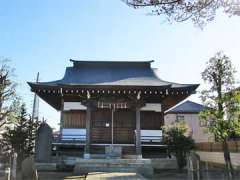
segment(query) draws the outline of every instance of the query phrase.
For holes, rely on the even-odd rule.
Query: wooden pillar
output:
[[[61,107],[60,112],[61,110],[60,115],[60,137],[62,137],[62,131],[64,124],[64,118],[63,114],[64,108],[64,99],[65,98],[61,97]]]
[[[111,143],[113,146],[114,142],[114,109],[111,109]]]
[[[86,142],[84,152],[84,158],[89,159],[90,157],[90,136],[91,120],[91,109],[90,104],[87,104],[86,117]]]
[[[138,158],[142,158],[142,154],[141,139],[141,131],[140,116],[140,108],[138,107],[136,107],[136,157]]]

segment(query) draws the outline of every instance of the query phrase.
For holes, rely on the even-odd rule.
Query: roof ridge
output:
[[[187,102],[188,102],[196,104],[203,106],[205,105],[189,100],[186,100],[186,101],[182,103],[182,104]],[[180,105],[181,105],[181,104],[180,104]]]
[[[138,61],[132,60],[126,60],[128,61],[124,60],[80,60],[70,59],[69,58],[70,62],[77,63],[151,63],[155,61],[153,60],[148,60],[142,61],[136,60]]]
[[[171,113],[177,113],[192,112],[192,113],[195,112],[200,112],[203,108],[207,107],[202,104],[194,102],[190,100],[185,100],[187,101],[184,101],[180,103],[174,107],[170,109],[165,112],[166,114]]]

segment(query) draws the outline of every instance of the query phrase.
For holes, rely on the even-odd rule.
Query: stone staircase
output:
[[[129,172],[138,173],[146,177],[152,177],[153,173],[153,169],[152,164],[150,159],[77,159],[76,162],[74,170],[74,174],[78,175],[79,174],[84,174],[90,172]]]
[[[132,173],[139,174],[147,178],[151,178],[153,175],[153,170],[161,170],[165,171],[171,169],[177,169],[176,159],[172,158],[172,159],[163,158],[155,159],[113,159],[109,158],[101,159],[85,159],[72,156],[61,158],[61,161],[57,161],[49,163],[35,163],[38,170],[40,179],[48,180],[67,179],[66,177],[82,177],[79,179],[84,179],[84,176],[90,173],[102,172],[102,173],[106,172],[106,174],[113,173]]]

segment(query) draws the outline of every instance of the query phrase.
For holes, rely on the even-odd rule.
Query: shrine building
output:
[[[76,145],[83,148],[82,158],[92,158],[98,155],[105,155],[112,152],[118,153],[122,158],[131,156],[138,158],[142,158],[144,147],[157,148],[163,146],[162,137],[163,136],[162,127],[164,124],[164,112],[189,96],[194,93],[199,84],[183,84],[165,81],[158,77],[155,69],[150,66],[153,61],[81,61],[71,60],[72,67],[67,67],[63,78],[59,80],[47,82],[29,82],[32,91],[51,106],[61,113],[60,120],[60,134],[59,138],[54,144],[60,146]],[[150,156],[152,151],[147,151]]]

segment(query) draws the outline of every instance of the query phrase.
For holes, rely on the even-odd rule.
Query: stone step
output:
[[[136,163],[123,164],[119,163],[95,163],[94,165],[92,164],[82,163],[81,166],[88,167],[94,167],[92,166],[97,167],[105,167],[103,168],[107,167],[106,168],[111,167],[115,168],[116,166],[116,168],[118,167],[122,168],[120,167],[132,168],[130,167],[135,168],[145,166],[145,165],[141,163],[142,164]]]
[[[153,168],[151,164],[151,160],[141,159],[92,159],[78,159],[76,164],[74,168],[74,174],[78,174],[92,172],[126,172],[139,173],[144,175],[150,177],[153,175]]]
[[[123,164],[126,163],[124,164],[131,163],[136,163],[151,164],[151,159],[89,159],[77,158],[76,160],[77,164],[78,162],[85,163],[119,163]]]
[[[88,174],[86,180],[107,180],[111,179],[118,180],[124,180],[122,179],[129,180],[144,180],[146,179],[141,176],[141,175],[134,173],[127,173],[113,172],[109,173],[101,172],[93,172]]]

